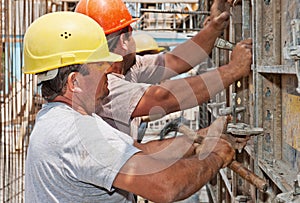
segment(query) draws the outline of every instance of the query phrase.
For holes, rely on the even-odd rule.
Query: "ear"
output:
[[[68,75],[67,85],[68,89],[72,92],[81,92],[81,88],[79,86],[77,76],[78,73],[77,72],[73,72]]]
[[[122,49],[127,51],[128,50],[129,42],[128,38],[127,38],[125,33],[122,33],[120,36],[120,40],[119,41],[120,45],[122,48]]]

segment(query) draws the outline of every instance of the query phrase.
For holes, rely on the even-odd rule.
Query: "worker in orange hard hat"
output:
[[[131,120],[136,117],[151,115],[159,117],[173,112],[182,110],[196,106],[208,100],[237,80],[249,74],[252,57],[252,40],[250,39],[238,43],[231,55],[231,59],[230,63],[202,75],[183,79],[171,80],[166,80],[172,77],[188,71],[203,61],[208,59],[216,40],[227,26],[230,16],[229,11],[229,3],[225,0],[215,0],[211,8],[211,21],[200,32],[190,39],[183,43],[178,45],[174,50],[157,54],[141,56],[136,55],[136,45],[132,35],[132,27],[129,25],[137,20],[132,17],[122,0],[80,0],[77,5],[75,11],[89,16],[101,25],[105,31],[109,46],[110,51],[123,56],[123,69],[116,70],[114,74],[109,74],[108,78],[110,94],[106,99],[102,109],[97,113],[101,116],[112,126],[135,137],[135,133],[130,132]]]
[[[149,54],[156,54],[166,49],[163,47],[159,47],[157,42],[156,41],[150,34],[142,33],[135,33],[133,36],[134,40],[136,44],[136,54],[141,56]],[[148,122],[144,122],[142,117],[137,117],[131,122],[136,125],[135,126],[139,128],[136,130],[137,132],[137,139],[140,143],[141,142],[145,134],[146,130],[148,126]],[[133,130],[135,130],[134,129],[130,129]],[[134,124],[133,127],[134,128]]]

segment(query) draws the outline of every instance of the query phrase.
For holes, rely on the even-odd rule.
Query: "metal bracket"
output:
[[[235,200],[240,203],[246,203],[251,200],[251,197],[249,196],[240,195],[236,197]]]
[[[278,194],[275,199],[275,202],[280,203],[298,203],[300,200],[299,196],[295,196],[293,195],[293,191],[290,191],[292,192],[282,193]]]
[[[227,108],[223,108],[219,109],[219,114],[220,116],[224,116],[229,115],[233,113],[233,108],[231,107],[225,107]],[[246,108],[242,106],[240,107],[236,107],[235,111],[237,112],[235,113],[239,113],[245,111],[246,109]]]
[[[300,19],[294,19],[291,21],[292,33],[292,46],[283,48],[284,58],[289,60],[291,59],[295,60],[295,65],[296,73],[298,80],[298,86],[296,89],[297,92],[300,93]]]
[[[254,135],[258,135],[263,134],[264,130],[263,128],[255,127],[250,127],[250,125],[243,123],[235,123],[237,124],[232,123],[228,123],[227,128],[227,133],[237,136],[243,136]]]
[[[220,115],[219,113],[220,109],[225,108],[226,102],[216,103],[217,102],[213,103],[208,103],[207,106],[208,110],[211,112],[214,117],[214,118],[218,118]]]

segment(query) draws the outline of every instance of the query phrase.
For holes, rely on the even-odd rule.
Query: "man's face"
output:
[[[78,73],[77,78],[79,84],[80,90],[76,95],[77,95],[77,100],[79,100],[81,104],[81,106],[83,106],[87,113],[91,114],[97,111],[97,109],[101,104],[102,99],[107,96],[109,92],[108,88],[107,77],[106,78],[107,73],[111,72],[112,68],[111,64],[106,62],[102,62],[98,63],[93,63],[87,64],[88,69],[90,74],[86,75],[79,74]]]
[[[130,26],[128,34],[127,49],[127,53],[123,56],[124,62],[124,75],[136,62],[136,45],[133,37],[132,36],[132,29]]]
[[[132,28],[130,25],[128,28],[128,32],[124,33],[121,33],[119,37],[118,35],[118,43],[116,43],[116,47],[112,50],[111,51],[115,53],[123,56],[123,64],[122,71],[118,70],[114,70],[113,72],[120,74],[126,74],[126,73],[136,62],[136,45],[134,40],[132,36]]]

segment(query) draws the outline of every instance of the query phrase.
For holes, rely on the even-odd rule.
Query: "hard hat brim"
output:
[[[160,47],[156,50],[160,52],[162,51],[166,49],[164,47]]]
[[[137,48],[136,53],[148,52],[146,51],[154,53],[159,53],[164,50],[166,49],[163,47],[159,47],[155,49],[138,49]]]
[[[134,18],[129,21],[123,24],[107,30],[104,30],[104,33],[107,35],[113,33],[122,29],[126,27],[139,20],[139,18]]]
[[[58,72],[59,67],[48,71],[47,71],[37,74],[37,77],[38,83],[45,81],[50,80],[56,77],[56,76]],[[99,61],[108,62],[119,62],[123,60],[123,57],[120,55],[109,52],[109,55],[106,57],[102,57],[98,60],[95,62],[101,62]],[[86,62],[89,63],[91,62]]]
[[[101,60],[98,61],[101,61],[114,62],[118,62],[123,61],[123,57],[120,55],[110,52],[109,51],[109,55],[106,57],[102,57]]]

